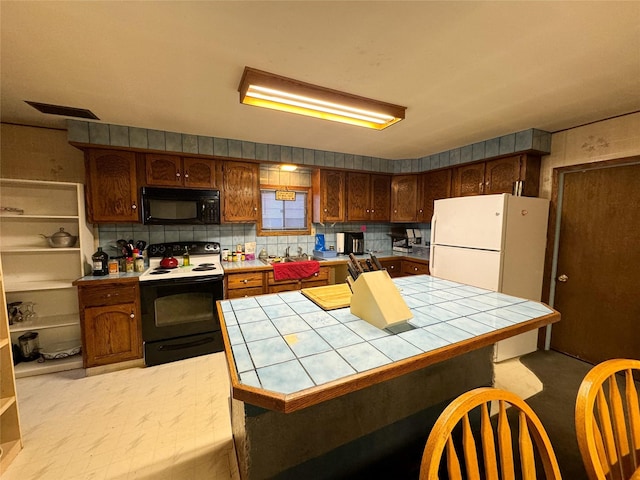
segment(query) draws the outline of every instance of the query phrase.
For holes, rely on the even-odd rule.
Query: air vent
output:
[[[94,113],[87,109],[41,103],[29,101],[24,101],[28,104],[42,113],[70,117],[100,120]]]

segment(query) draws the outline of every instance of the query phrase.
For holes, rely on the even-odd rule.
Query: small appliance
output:
[[[336,235],[336,247],[337,253],[347,255],[349,254],[360,255],[364,254],[364,232],[338,232]]]
[[[143,224],[168,225],[174,224],[183,225],[197,225],[220,224],[220,190],[206,190],[150,187],[143,187],[141,192],[142,200],[142,212]]]

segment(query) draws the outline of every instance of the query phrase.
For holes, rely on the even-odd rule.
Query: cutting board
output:
[[[350,305],[352,292],[347,283],[339,284],[302,289],[300,292],[323,309],[326,310],[330,310],[347,307]]]

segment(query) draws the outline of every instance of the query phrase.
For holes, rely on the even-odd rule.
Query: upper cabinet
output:
[[[453,174],[453,196],[460,196],[507,193],[518,193],[525,196],[538,196],[539,186],[540,156],[517,155],[510,157],[500,158],[495,160],[456,167]]]
[[[112,150],[90,149],[85,154],[87,189],[87,215],[89,223],[114,223],[123,222],[132,223],[139,222],[138,192],[136,156],[134,152]]]
[[[451,197],[451,185],[452,173],[451,169],[444,169],[427,172],[420,175],[420,179],[418,201],[418,222],[425,223],[430,223],[433,215],[434,205],[434,201],[438,199],[447,198]]]
[[[391,222],[418,222],[418,183],[419,177],[415,174],[408,174],[406,175],[397,175],[393,176],[391,184]]]
[[[218,164],[217,160],[174,156],[176,155],[148,154],[145,157],[145,162],[146,184],[153,186],[169,186],[195,188],[216,188],[218,184],[217,174]]]
[[[391,175],[360,173],[350,172],[346,174],[346,221],[389,221],[390,217]]]
[[[337,222],[341,222],[345,221],[345,183],[346,175],[344,171],[317,169],[313,172],[312,178],[313,190],[313,223]]]
[[[258,222],[259,214],[258,208],[260,195],[259,178],[259,164],[230,161],[225,161],[222,166],[223,172],[222,207],[222,222]]]

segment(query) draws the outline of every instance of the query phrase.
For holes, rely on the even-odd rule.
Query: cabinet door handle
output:
[[[131,205],[132,210],[136,210],[137,209],[137,205],[136,204],[132,204],[132,207]]]
[[[418,271],[418,267],[414,267],[414,271]]]
[[[135,313],[133,312],[130,313],[130,318],[133,319],[135,318]]]
[[[314,273],[314,276],[317,277],[318,276],[318,272]]]
[[[187,178],[189,178],[189,176],[188,172],[185,172],[184,176],[185,180]]]
[[[178,177],[178,179],[181,175],[182,174],[178,171],[177,173],[176,171],[176,177]]]
[[[243,279],[243,283],[246,284],[248,283],[248,279]]]

